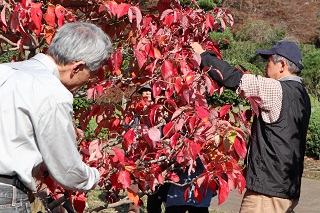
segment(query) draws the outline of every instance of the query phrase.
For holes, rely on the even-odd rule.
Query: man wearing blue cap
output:
[[[253,121],[246,160],[246,169],[245,176],[247,183],[246,190],[241,204],[240,213],[251,213],[264,212],[273,213],[292,212],[298,202],[300,196],[301,182],[306,141],[306,137],[311,109],[309,96],[303,85],[302,80],[299,76],[303,68],[302,61],[302,56],[298,47],[294,42],[286,41],[280,41],[268,50],[256,50],[260,55],[269,61],[265,67],[266,75],[265,77],[250,74],[246,74],[225,62],[217,58],[215,53],[211,51],[204,51],[199,43],[195,43],[191,44],[195,52],[201,54],[201,68],[210,67],[208,73],[220,86],[224,86],[234,91],[240,96],[244,98],[253,97],[257,97],[261,100],[256,102],[259,107],[259,115],[255,116]]]

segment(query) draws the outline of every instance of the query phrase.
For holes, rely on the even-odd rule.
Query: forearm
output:
[[[84,164],[76,146],[76,140],[71,118],[70,111],[62,104],[57,106],[57,108],[51,110],[42,118],[40,123],[41,125],[40,131],[37,136],[40,151],[44,161],[49,171],[50,176],[61,185],[69,189],[76,190],[84,190],[82,191],[90,190],[99,180],[99,174],[96,168],[91,168]]]
[[[230,65],[226,62],[217,58],[215,53],[211,51],[206,51],[202,53],[201,54],[201,63],[200,68],[202,69],[205,67],[209,67],[208,73],[211,78],[216,81],[219,85],[220,86],[225,86],[225,87],[234,91],[238,88],[241,79],[243,75],[243,72]]]

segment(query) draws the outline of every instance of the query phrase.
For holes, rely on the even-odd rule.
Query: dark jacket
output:
[[[270,123],[265,123],[261,116],[255,118],[252,127],[252,137],[250,141],[247,156],[247,170],[246,174],[247,188],[256,192],[272,196],[292,199],[299,198],[300,194],[301,180],[305,150],[307,129],[309,121],[311,108],[310,105],[310,100],[308,95],[302,84],[296,81],[280,81],[283,92],[282,106],[279,118],[276,122]]]

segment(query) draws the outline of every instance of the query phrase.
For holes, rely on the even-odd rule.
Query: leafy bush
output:
[[[200,7],[201,8],[206,11],[210,10],[214,7],[217,7],[217,3],[218,4],[222,2],[222,0],[198,0],[197,2]]]
[[[306,152],[306,156],[313,157],[319,159],[320,155],[320,115],[320,109],[316,109],[312,111],[309,125],[307,137]]]
[[[272,44],[280,40],[283,40],[285,36],[285,32],[284,30],[272,27],[268,22],[260,20],[256,20],[252,19],[247,21],[244,26],[238,31],[235,34],[236,39],[241,41],[262,42],[272,43]]]
[[[235,42],[231,43],[230,48],[221,51],[224,56],[224,60],[228,61],[231,65],[236,66],[242,65],[243,66],[251,73],[253,74],[260,75],[264,76],[264,68],[266,64],[266,60],[265,60],[259,56],[256,52],[257,49],[267,49],[271,47],[272,45],[268,43],[263,42],[259,43],[250,41],[233,41]]]
[[[213,31],[209,33],[210,36],[213,41],[219,40],[219,41],[218,45],[220,49],[226,49],[230,48],[230,46],[228,42],[225,41],[228,40],[229,40],[230,43],[234,43],[235,42],[233,33],[232,33],[230,28],[228,26],[223,32]]]
[[[307,47],[304,48],[307,50],[302,50],[303,58],[303,63],[305,67],[302,72],[302,76],[309,92],[315,95],[320,99],[320,83],[319,85],[320,79],[320,72],[319,74],[320,66],[320,50],[319,48],[315,48],[309,47],[311,45],[302,45]]]
[[[237,106],[240,104],[244,105],[248,105],[248,103],[243,99],[239,97],[236,93],[231,90],[227,89],[226,88],[220,96],[216,93],[215,93],[211,96],[207,96],[208,103],[211,105],[218,104],[232,104],[233,106]]]

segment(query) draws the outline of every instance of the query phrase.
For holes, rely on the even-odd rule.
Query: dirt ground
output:
[[[306,177],[320,180],[320,160],[316,160],[312,158],[308,157],[305,157],[304,164],[304,171],[303,176]]]

